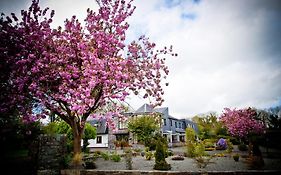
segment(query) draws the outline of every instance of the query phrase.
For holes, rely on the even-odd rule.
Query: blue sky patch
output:
[[[184,1],[182,0],[165,0],[165,7],[170,8],[172,8],[179,5]]]
[[[191,13],[182,13],[181,16],[182,19],[188,19],[192,20],[196,19],[196,15]]]
[[[172,8],[181,4],[187,1],[185,0],[164,0],[164,3],[165,7],[170,8]],[[200,0],[190,0],[191,3],[198,4],[202,1]]]

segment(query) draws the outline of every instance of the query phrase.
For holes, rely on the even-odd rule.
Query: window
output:
[[[97,136],[97,140],[96,138],[97,143],[102,143],[102,136]]]
[[[177,129],[177,122],[175,122],[175,126]]]
[[[170,126],[174,125],[172,123],[172,119],[169,119],[170,123]]]
[[[163,119],[163,125],[166,126],[166,119]]]
[[[125,121],[121,118],[119,118],[118,121],[118,129],[126,129],[127,127],[127,122]]]

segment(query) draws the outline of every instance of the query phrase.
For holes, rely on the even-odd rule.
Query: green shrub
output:
[[[166,157],[167,158],[169,156],[173,156],[174,154],[172,150],[167,150],[165,158]]]
[[[227,150],[225,150],[229,153],[231,153],[233,149],[233,145],[231,141],[228,139],[226,139],[227,145]]]
[[[107,152],[103,152],[100,154],[103,159],[105,160],[109,160],[110,157],[108,153]]]
[[[156,151],[154,157],[155,155],[155,162],[154,169],[157,170],[169,170],[171,169],[171,165],[166,162],[165,158],[167,154],[167,142],[166,138],[165,138],[159,134],[160,135],[156,135]]]
[[[138,153],[139,153],[143,150],[139,148],[136,148],[132,150]]]
[[[247,151],[248,149],[247,145],[243,143],[242,143],[238,145],[238,149],[241,151]]]
[[[101,155],[102,152],[99,150],[95,150],[97,151],[92,152],[98,155]]]
[[[95,163],[91,160],[86,160],[83,165],[85,168],[86,169],[96,169],[96,167]]]
[[[195,157],[207,155],[205,151],[205,147],[203,143],[192,142],[188,142],[190,143],[187,143],[187,149],[186,156],[189,157],[193,158]]]
[[[233,158],[235,161],[239,161],[240,154],[239,156],[239,154],[235,154],[234,153]]]
[[[185,134],[186,138],[186,141],[189,142],[195,142],[195,131],[191,128],[186,128]]]
[[[145,156],[146,160],[151,160],[153,157],[153,153],[151,151],[147,151],[146,153],[145,151]]]
[[[162,160],[160,161],[154,165],[154,169],[157,170],[170,170],[171,169],[171,165],[166,162],[165,160]]]
[[[196,143],[195,150],[194,149],[195,157],[204,156],[206,155],[205,148],[204,144],[202,143]]]
[[[131,148],[129,148],[125,150],[125,158],[126,166],[127,170],[132,170],[132,160],[133,152]]]
[[[145,146],[149,148],[150,151],[152,151],[156,149],[156,142],[154,137],[153,139],[147,140],[145,144]]]
[[[231,136],[230,141],[233,145],[239,145],[240,143],[239,139],[235,138],[236,137],[232,137]]]
[[[73,155],[71,154],[66,154],[66,155],[62,157],[60,164],[60,166],[63,168],[61,169],[65,169],[68,168],[71,162],[72,158]]]
[[[194,142],[188,142],[187,144],[186,142],[187,151],[186,152],[186,156],[188,157],[192,157],[190,158],[195,157],[195,151],[196,143]]]
[[[114,153],[114,155],[113,153],[110,157],[110,159],[115,162],[120,162],[121,160],[121,159],[120,155]]]
[[[92,155],[94,161],[95,160],[100,157],[100,154],[96,152],[95,151]]]
[[[206,148],[214,148],[215,147],[214,143],[210,142],[204,142],[205,149]]]
[[[201,156],[194,158],[196,162],[198,167],[200,168],[204,168],[209,164],[211,159],[212,159],[212,156],[207,157]]]

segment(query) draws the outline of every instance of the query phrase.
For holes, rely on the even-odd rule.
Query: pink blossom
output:
[[[223,113],[220,118],[220,119],[224,124],[226,126],[228,130],[231,135],[236,136],[242,138],[249,136],[249,134],[259,134],[264,132],[265,126],[263,122],[254,118],[256,115],[256,111],[250,108],[244,109],[234,109],[232,110],[228,108],[225,108]]]

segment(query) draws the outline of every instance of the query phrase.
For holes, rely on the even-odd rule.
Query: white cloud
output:
[[[277,33],[267,33],[268,29],[272,28],[268,24],[273,17],[280,16],[280,14],[273,14],[261,2],[229,1],[202,1],[198,4],[187,2],[168,8],[158,1],[160,7],[156,11],[155,5],[151,6],[138,1],[136,13],[132,18],[132,26],[144,26],[140,29],[157,43],[164,44],[173,44],[175,49],[179,53],[179,58],[169,60],[168,64],[171,70],[170,79],[170,86],[166,88],[165,101],[164,105],[170,107],[170,112],[177,117],[184,117],[204,112],[213,111],[221,112],[224,107],[246,107],[251,106],[261,108],[268,107],[277,104],[281,97],[281,85],[280,50],[268,51],[279,43],[275,41],[280,39],[280,35],[270,36]],[[195,19],[184,19],[180,18],[183,13],[189,13],[194,14]],[[136,108],[144,101],[140,102],[133,101]],[[280,19],[276,18],[280,21],[273,21],[281,23]],[[272,40],[266,40],[269,36]],[[271,8],[274,6],[266,5]]]
[[[167,61],[168,66],[170,67],[169,86],[165,88],[165,101],[164,106],[168,106],[172,115],[176,117],[185,117],[209,111],[221,112],[224,107],[244,107],[251,106],[261,108],[268,107],[280,103],[281,97],[281,28],[281,7],[280,2],[273,0],[264,1],[260,0],[252,1],[233,0],[225,1],[215,0],[211,1],[203,0],[196,4],[191,1],[174,1],[173,6],[169,6],[165,0],[135,0],[136,10],[130,20],[130,29],[128,33],[128,40],[135,39],[143,33],[160,46],[173,44],[175,51],[179,54],[178,58],[174,58]],[[43,7],[48,6],[56,10],[55,25],[62,25],[66,17],[70,17],[74,14],[81,19],[86,16],[86,8],[97,8],[94,0],[85,0],[81,1],[75,0],[41,1]],[[145,101],[137,98],[133,98],[129,101],[135,109],[141,106]],[[20,7],[8,5],[6,0],[3,7],[7,11]],[[26,3],[21,7],[26,8]]]

